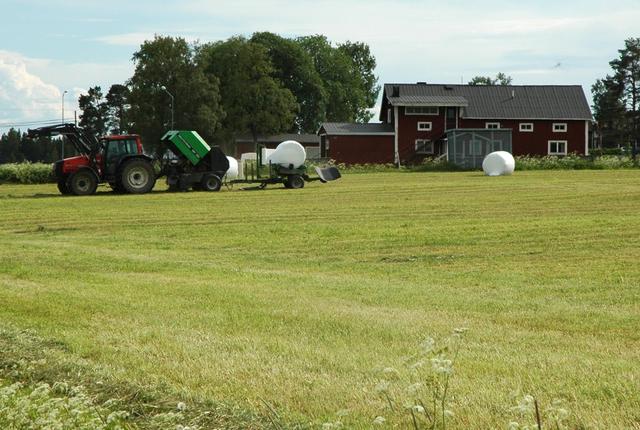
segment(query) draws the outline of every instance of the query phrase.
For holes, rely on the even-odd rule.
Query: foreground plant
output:
[[[397,423],[409,424],[415,429],[447,429],[447,423],[455,416],[449,404],[451,379],[454,374],[454,366],[459,353],[463,337],[467,329],[455,329],[452,335],[439,344],[432,338],[427,338],[421,343],[417,352],[406,358],[399,370],[391,367],[383,368],[382,377],[376,385],[375,390],[384,401],[386,405],[385,411],[373,420],[373,424],[377,426],[385,426]]]
[[[548,428],[556,430],[565,430],[569,428],[567,422],[569,416],[569,412],[564,405],[563,400],[554,399],[549,406],[542,410],[537,400],[532,395],[525,395],[511,410],[519,415],[518,421],[511,421],[508,425],[508,430],[543,430],[543,424],[548,424]]]

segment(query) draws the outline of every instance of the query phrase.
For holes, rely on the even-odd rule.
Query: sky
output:
[[[492,75],[503,72],[513,77],[513,84],[581,84],[589,100],[591,84],[610,73],[608,62],[616,57],[626,38],[640,36],[640,0],[530,0],[526,1],[500,0],[314,0],[281,1],[241,0],[183,0],[177,1],[123,0],[0,0],[0,134],[12,125],[23,130],[62,118],[63,101],[66,120],[73,120],[78,96],[92,86],[99,85],[106,91],[112,84],[125,82],[133,73],[132,55],[143,41],[158,35],[181,36],[191,41],[210,42],[236,35],[248,36],[257,31],[270,31],[288,37],[323,34],[336,43],[349,40],[367,42],[377,60],[379,83],[404,82],[455,83],[466,82],[476,75]]]

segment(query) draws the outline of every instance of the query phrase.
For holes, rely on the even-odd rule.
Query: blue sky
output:
[[[457,83],[478,75],[493,75],[501,71],[513,76],[515,84],[581,84],[590,99],[590,85],[609,72],[608,62],[615,57],[625,38],[639,36],[640,0],[601,1],[597,0],[536,1],[520,2],[500,0],[471,1],[467,0],[327,0],[269,1],[247,0],[223,1],[189,0],[176,1],[122,0],[101,1],[87,0],[0,0],[0,133],[13,124],[25,129],[39,121],[61,117],[62,92],[66,90],[65,103],[66,118],[72,118],[78,96],[90,86],[100,85],[106,90],[111,84],[124,82],[134,72],[131,57],[142,41],[156,34],[179,36],[204,42],[223,39],[236,34],[249,35],[256,31],[270,31],[286,36],[325,34],[332,41],[358,40],[368,43],[377,59],[380,82],[417,82]]]

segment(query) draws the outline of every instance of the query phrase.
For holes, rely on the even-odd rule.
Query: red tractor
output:
[[[138,194],[146,193],[152,190],[156,181],[156,176],[151,157],[144,154],[140,137],[136,135],[117,135],[107,136],[99,139],[73,124],[60,124],[29,130],[27,135],[33,138],[43,136],[64,136],[71,142],[79,155],[57,161],[54,165],[54,173],[57,180],[58,188],[62,194],[87,195],[94,194],[99,183],[108,183],[115,192]]]

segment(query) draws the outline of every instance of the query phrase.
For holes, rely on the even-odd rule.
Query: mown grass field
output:
[[[307,185],[303,190],[225,191],[218,193],[154,193],[142,196],[122,196],[104,192],[92,197],[59,197],[53,185],[0,185],[0,327],[31,330],[62,347],[53,360],[83,361],[104,383],[131,384],[191,402],[214,401],[261,413],[265,399],[287,423],[334,421],[338,410],[350,411],[344,422],[347,428],[369,428],[375,416],[385,415],[385,404],[374,391],[380,367],[397,366],[427,336],[441,338],[457,327],[469,327],[452,378],[450,407],[455,414],[449,428],[504,428],[513,418],[514,393],[533,393],[543,406],[555,398],[566,400],[571,428],[640,429],[640,170],[516,172],[512,177],[486,178],[480,172],[348,174],[336,183]]]

